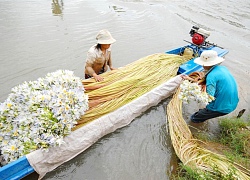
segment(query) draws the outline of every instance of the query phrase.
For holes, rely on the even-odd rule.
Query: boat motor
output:
[[[192,40],[193,44],[198,45],[203,45],[205,42],[206,38],[210,36],[210,32],[204,29],[194,26],[193,26],[189,33],[192,38]]]

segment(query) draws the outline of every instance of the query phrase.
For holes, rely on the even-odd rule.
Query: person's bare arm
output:
[[[98,75],[95,73],[94,72],[93,76],[97,82],[103,81],[104,79],[102,76]]]
[[[86,68],[90,76],[94,77],[94,78],[97,82],[102,81],[105,79],[99,75],[96,74],[96,73],[91,66],[86,65]]]
[[[182,73],[181,78],[184,80],[188,80],[194,82],[195,80],[187,75],[183,74]]]
[[[97,82],[102,81],[103,81],[103,77],[99,76],[101,75],[96,74],[95,70],[93,69],[93,65],[95,57],[95,55],[90,52],[87,53],[87,58],[85,68],[90,76],[94,77],[94,78]]]

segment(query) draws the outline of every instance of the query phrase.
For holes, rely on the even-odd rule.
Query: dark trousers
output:
[[[194,113],[191,117],[191,121],[195,123],[200,123],[206,121],[206,120],[221,116],[223,116],[229,113],[223,113],[215,111],[208,110],[207,108],[203,108],[205,109],[200,109],[198,112]]]

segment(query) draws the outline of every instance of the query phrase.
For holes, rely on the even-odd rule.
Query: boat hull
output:
[[[17,160],[6,165],[0,168],[0,179],[3,180],[13,180],[20,179],[34,172],[34,170],[32,166],[29,163],[25,155]]]

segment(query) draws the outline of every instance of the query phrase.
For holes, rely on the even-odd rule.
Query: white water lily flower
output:
[[[198,102],[206,105],[210,102],[214,100],[215,98],[205,92],[201,91],[201,86],[198,85],[198,83],[187,81],[189,80],[184,80],[180,86],[180,90],[181,89],[179,96],[179,99],[183,101],[183,103],[189,103],[190,100],[194,100]]]
[[[26,154],[37,149],[41,148],[46,151],[48,151],[48,147],[62,145],[64,142],[63,137],[69,134],[72,128],[77,124],[77,120],[81,117],[88,108],[88,96],[83,92],[85,91],[80,78],[75,76],[72,71],[64,70],[59,70],[52,73],[48,73],[44,78],[40,78],[36,81],[25,82],[22,84],[12,88],[11,92],[6,101],[0,104],[0,146],[4,162],[0,162],[3,164],[13,161]]]
[[[65,144],[65,141],[64,143],[63,138],[60,138],[56,140],[56,144],[58,144],[58,146],[62,146],[60,145]]]

